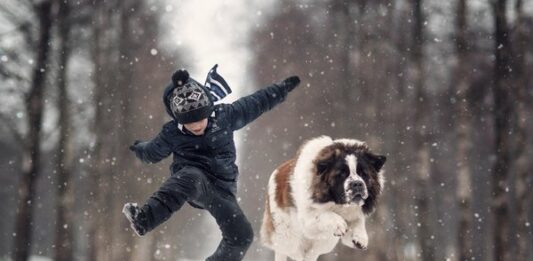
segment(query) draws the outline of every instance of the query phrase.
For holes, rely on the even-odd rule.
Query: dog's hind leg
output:
[[[285,261],[287,260],[287,256],[284,255],[278,252],[275,252],[275,261]]]

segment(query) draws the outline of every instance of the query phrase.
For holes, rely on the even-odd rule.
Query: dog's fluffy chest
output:
[[[331,209],[331,211],[341,216],[345,221],[349,223],[352,222],[357,221],[365,217],[360,206],[353,204],[349,204],[351,205],[333,205]]]

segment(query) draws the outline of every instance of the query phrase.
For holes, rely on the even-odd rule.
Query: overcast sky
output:
[[[167,0],[166,16],[169,21],[170,29],[169,36],[166,40],[173,44],[179,45],[187,50],[187,59],[192,64],[192,68],[187,68],[190,72],[192,77],[203,83],[208,70],[215,64],[219,64],[218,72],[226,79],[236,94],[228,96],[224,101],[229,102],[238,98],[238,94],[246,84],[250,84],[249,72],[247,71],[250,60],[250,52],[247,47],[248,37],[251,28],[262,21],[264,16],[271,8],[273,0],[217,0],[205,1],[183,0]]]

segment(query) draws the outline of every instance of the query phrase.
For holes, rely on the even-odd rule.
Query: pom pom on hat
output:
[[[187,70],[183,69],[178,69],[172,76],[172,81],[175,87],[176,86],[181,86],[185,84],[188,80],[189,78],[189,74]]]

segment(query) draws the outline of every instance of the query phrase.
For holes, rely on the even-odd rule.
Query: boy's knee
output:
[[[196,197],[199,192],[199,187],[202,181],[201,178],[201,173],[199,174],[194,171],[188,172],[184,171],[182,172],[178,172],[171,176],[152,196],[162,202],[169,210],[174,211],[180,208],[182,204],[186,201]]]
[[[237,224],[236,223],[234,228],[236,232],[233,239],[234,239],[234,244],[242,247],[247,248],[252,244],[254,238],[254,234],[253,229],[251,225],[247,219],[243,216],[243,217],[242,221]]]
[[[250,223],[249,222],[245,222],[247,223],[243,226],[244,235],[243,238],[243,242],[246,246],[250,246],[253,241],[254,237],[254,234],[253,229]]]

